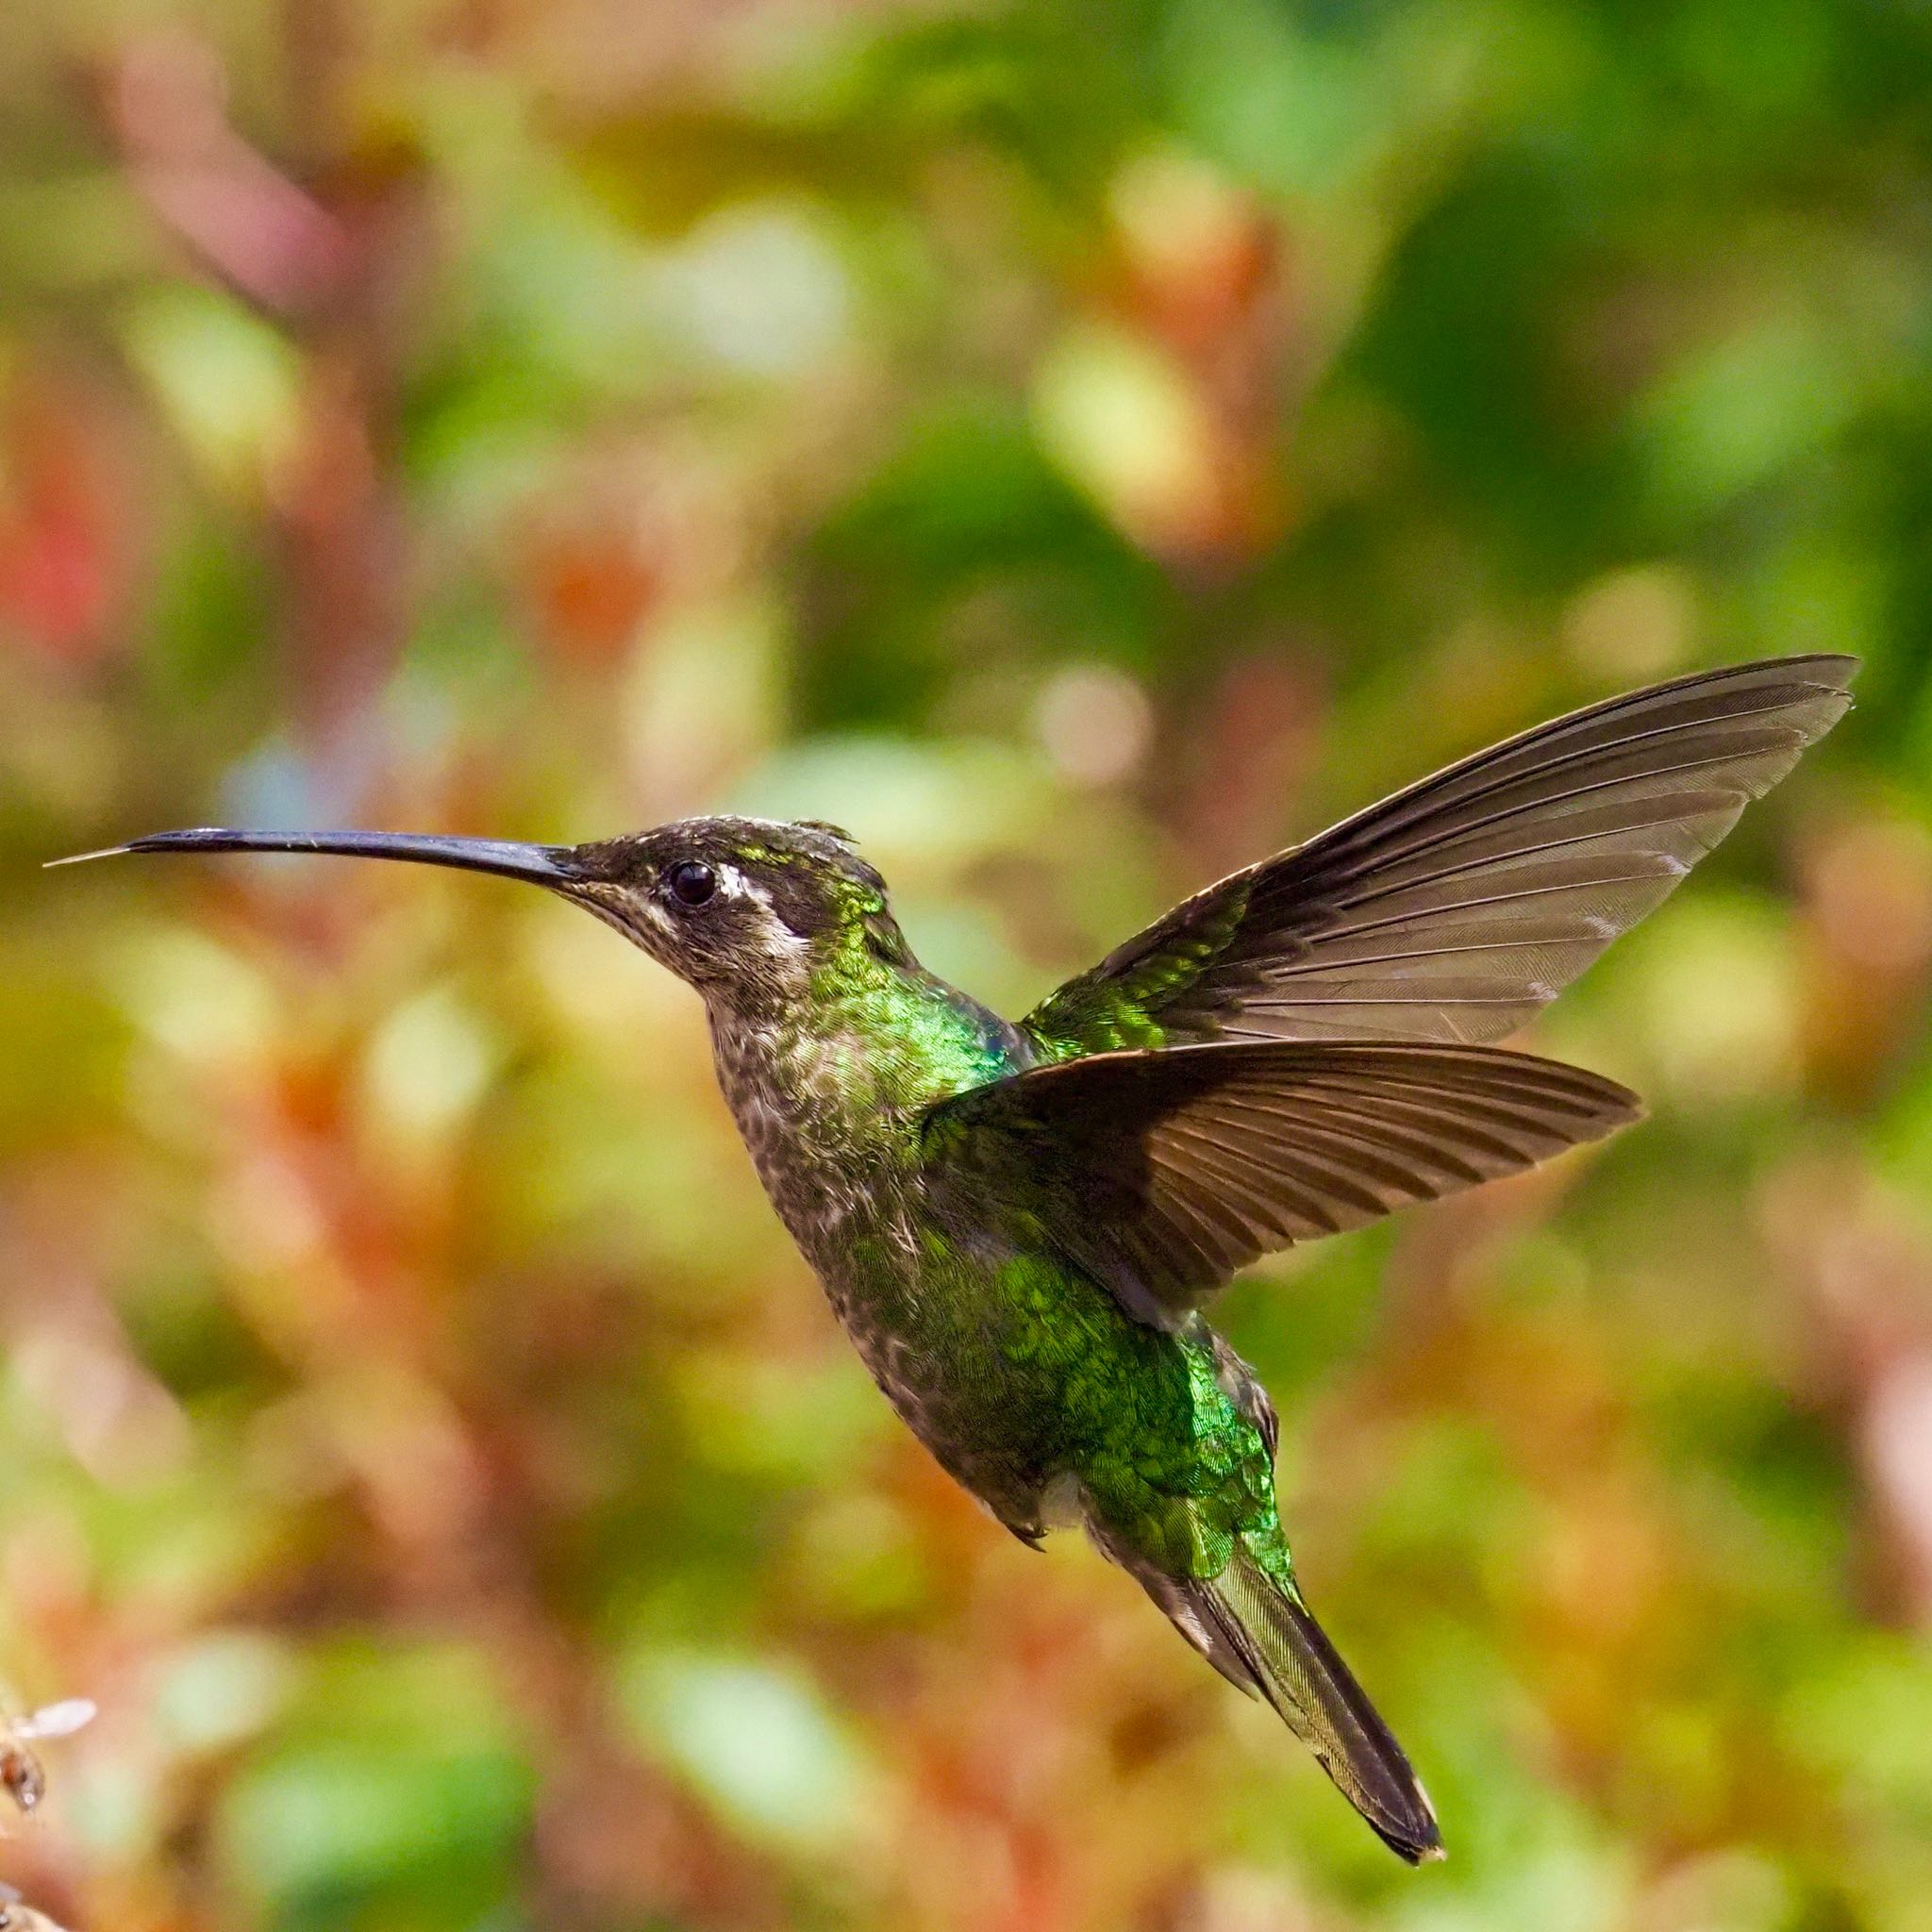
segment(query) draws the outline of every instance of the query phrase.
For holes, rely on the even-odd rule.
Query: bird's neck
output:
[[[849,1174],[899,1168],[913,1158],[919,1120],[939,1100],[1015,1070],[1026,1058],[1021,1038],[1010,1025],[910,960],[839,960],[814,974],[797,998],[747,1009],[714,1002],[709,1016],[721,1086],[760,1174],[789,1221],[785,1192],[795,1192],[800,1169]]]

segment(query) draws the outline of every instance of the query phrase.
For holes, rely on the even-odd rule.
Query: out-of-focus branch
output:
[[[291,715],[332,805],[347,807],[366,780],[371,750],[361,725],[408,634],[410,600],[407,538],[391,458],[396,391],[410,304],[425,258],[426,204],[413,165],[348,152],[329,94],[340,62],[317,54],[318,27],[289,8],[290,63],[309,150],[300,177],[263,154],[230,124],[221,64],[208,46],[178,36],[134,41],[118,54],[102,87],[102,116],[132,186],[200,272],[241,295],[292,341],[306,363],[291,452],[272,483],[270,507],[286,586],[283,620]]]
[[[315,314],[339,295],[352,272],[353,252],[348,232],[325,206],[238,134],[226,120],[224,76],[211,50],[192,41],[174,37],[141,40],[124,50],[108,70],[102,94],[103,114],[132,186],[195,264],[276,319],[291,323]]]
[[[1807,1359],[1822,1400],[1837,1411],[1863,1479],[1872,1512],[1878,1591],[1892,1612],[1923,1627],[1932,1625],[1932,1263],[1921,1220],[1902,1199],[1836,1165],[1794,1160],[1771,1178],[1761,1208],[1774,1247],[1791,1268],[1811,1324]]]

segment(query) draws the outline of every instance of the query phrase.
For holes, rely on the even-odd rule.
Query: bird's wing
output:
[[[1487,1042],[1510,1034],[1670,892],[1680,878],[1847,708],[1856,658],[1824,655],[1788,658],[1692,675],[1598,704],[1492,747],[1384,800],[1307,842],[1209,886],[1052,994],[1020,1024],[1044,1059],[1113,1050],[1236,1040],[1362,1039]]]
[[[1171,1325],[1257,1256],[1368,1223],[1401,1208],[1522,1170],[1638,1118],[1641,1106],[1628,1091],[1591,1073],[1502,1049],[1369,1042],[1262,1042],[1109,1053],[1038,1068],[954,1096],[930,1111],[924,1128],[938,1201],[962,1229],[1023,1223],[1027,1235],[1106,1284],[1137,1318]]]

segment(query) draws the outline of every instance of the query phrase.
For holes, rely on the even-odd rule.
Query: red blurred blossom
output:
[[[115,467],[113,436],[98,399],[79,383],[47,377],[42,372],[17,381],[0,402],[0,626],[46,658],[85,663],[103,656],[111,642],[130,575],[122,486]]]
[[[658,571],[638,546],[633,517],[627,528],[623,522],[552,523],[531,534],[522,559],[540,633],[560,658],[591,666],[607,665],[621,655],[660,588]]]

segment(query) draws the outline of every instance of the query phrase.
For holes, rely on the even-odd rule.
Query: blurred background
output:
[[[1915,0],[1018,0],[970,7],[797,0],[11,0],[0,24],[0,1677],[25,1706],[86,1694],[102,1717],[48,1758],[43,1819],[0,1842],[0,1874],[64,1924],[108,1932],[633,1932],[796,1926],[1031,1932],[1914,1932],[1932,1908],[1932,15]],[[1259,1269],[1222,1307],[1283,1410],[1282,1488],[1308,1591],[1431,1785],[1453,1857],[1418,1875],[1388,1857],[1266,1711],[1237,1697],[1075,1539],[1029,1555],[948,1486],[878,1398],[764,1205],[714,1090],[696,1001],[588,918],[499,881],[327,863],[149,861],[42,875],[41,859],[165,824],[351,823],[575,841],[709,808],[832,818],[861,837],[928,963],[1014,1012],[1185,891],[1489,740],[1617,689],[1726,659],[1818,648],[1861,653],[1860,709],[1535,1037],[1642,1089],[1655,1118],[1596,1155]]]

